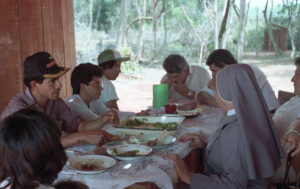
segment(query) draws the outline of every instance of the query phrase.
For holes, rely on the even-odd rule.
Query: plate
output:
[[[203,111],[202,107],[198,105],[197,108],[196,108],[192,110],[181,110],[177,109],[177,114],[183,116],[185,116],[187,118],[193,118],[197,116],[203,112]]]
[[[128,144],[124,145],[120,145],[114,146],[107,148],[107,153],[115,158],[119,160],[125,161],[129,161],[136,160],[148,155],[152,152],[152,148],[149,147],[144,145],[132,144]],[[131,154],[127,154],[128,152],[135,153],[136,153],[137,156],[131,156]],[[119,155],[122,154],[122,156]]]
[[[177,132],[182,122],[185,118],[183,116],[175,115],[170,116],[164,115],[160,116],[134,116],[126,117],[128,118],[122,120],[118,126],[116,126],[116,130],[125,133],[129,135],[153,134],[161,134],[166,128],[168,131],[169,135],[175,135]],[[167,128],[163,127],[167,126]]]
[[[72,158],[67,162],[67,165],[73,170],[78,173],[83,174],[98,174],[103,172],[116,164],[116,160],[112,158],[107,156],[95,155],[86,155],[84,156],[80,156]],[[90,169],[94,169],[95,170],[90,170]]]
[[[126,136],[127,135],[123,132],[118,131],[115,129],[105,129],[105,131],[112,135],[120,136],[119,137],[120,139],[118,140],[106,142],[108,143],[104,144],[110,146],[114,145],[121,144],[121,140],[123,140]]]
[[[140,144],[141,143],[145,143],[146,146],[148,142],[156,139],[159,135],[155,134],[150,134],[148,135],[144,135],[134,136],[130,137],[129,141],[132,143]],[[169,135],[163,138],[164,139],[159,140],[157,144],[153,146],[150,146],[151,148],[156,149],[160,149],[172,145],[176,142],[176,138],[172,136]]]

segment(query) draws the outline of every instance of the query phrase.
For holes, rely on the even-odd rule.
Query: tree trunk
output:
[[[218,49],[219,44],[218,43],[218,0],[214,0],[214,9],[213,13],[215,21],[214,19],[214,45],[215,49]]]
[[[139,63],[140,58],[141,60],[143,49],[143,43],[144,27],[144,19],[142,19],[140,23],[139,34],[137,44],[138,42],[137,47],[137,52],[136,59]],[[143,2],[142,17],[145,17],[146,16],[147,4],[147,0],[144,0]]]
[[[93,15],[93,0],[90,0],[89,5],[89,24],[88,28],[87,41],[87,49],[88,59],[90,62],[92,58],[91,56],[90,41],[91,36],[92,32]]]
[[[286,0],[282,0],[283,4],[286,8],[288,17],[288,35],[290,39],[291,43],[291,47],[292,49],[290,55],[290,56],[292,59],[295,55],[296,48],[295,45],[295,35],[293,31],[292,21],[297,11],[297,9],[293,8],[298,6],[298,1],[296,0],[297,1],[291,0],[293,1]],[[299,15],[300,13],[300,12],[298,13]]]
[[[163,0],[163,6],[159,14],[157,16],[156,11],[159,0],[153,0],[153,7],[152,18],[153,16],[152,23],[152,33],[153,37],[152,50],[151,62],[150,66],[151,65],[154,63],[156,56],[156,39],[157,23],[157,19],[160,18],[160,17],[163,13],[165,9],[165,0]]]
[[[272,28],[272,14],[273,4],[273,0],[271,0],[271,7],[269,17],[269,19],[267,19],[267,14],[268,0],[267,0],[264,11],[263,10],[264,17],[267,27],[268,32],[268,36],[271,41],[276,54],[277,55],[281,55],[282,53],[277,44],[274,38]]]
[[[238,40],[237,51],[238,49],[237,56],[238,62],[241,62],[242,60],[243,49],[244,39],[244,31],[245,15],[245,0],[240,0],[240,8],[239,25],[239,29]]]
[[[183,13],[186,19],[189,23],[193,30],[196,37],[199,41],[201,44],[200,52],[199,57],[199,61],[197,62],[202,63],[203,52],[206,45],[204,40],[203,36],[200,35],[197,30],[193,24],[193,23],[187,14],[182,4],[181,0],[178,0],[179,3]]]
[[[230,0],[226,0],[228,1],[225,3],[223,14],[223,18],[222,23],[220,28],[219,37],[218,35],[219,46],[223,48],[223,36],[226,31],[226,27],[229,13],[230,7]]]
[[[152,43],[152,49],[151,64],[153,63],[156,56],[156,29],[157,23],[156,12],[158,1],[159,0],[153,0],[153,7],[152,18],[153,16],[152,23],[152,38],[153,36]]]
[[[121,22],[117,37],[117,42],[116,42],[118,50],[121,46],[127,46],[127,38],[125,34],[126,34],[127,18],[127,0],[123,0],[121,1],[120,16],[120,20]]]
[[[292,31],[292,27],[290,23],[288,29],[288,34],[290,38],[292,50],[290,54],[290,56],[292,59],[295,55],[296,47],[295,48],[294,36]]]

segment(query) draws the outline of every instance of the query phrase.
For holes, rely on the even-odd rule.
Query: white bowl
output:
[[[107,153],[115,158],[119,160],[128,161],[136,160],[148,155],[152,152],[152,148],[149,147],[144,145],[130,144],[125,144],[127,145],[122,145],[112,146],[108,148],[107,149]],[[136,155],[138,156],[120,156],[119,154],[125,153],[131,151],[133,151],[136,150],[138,151]]]
[[[131,143],[141,144],[142,143],[146,145],[150,141],[156,140],[155,139],[160,136],[156,134],[149,134],[147,135],[143,135],[133,136],[129,139]],[[154,149],[159,149],[170,146],[171,145],[175,144],[176,140],[176,138],[172,136],[169,135],[159,140],[157,144],[153,146],[149,146]]]

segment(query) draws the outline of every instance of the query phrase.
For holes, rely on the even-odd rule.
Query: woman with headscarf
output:
[[[284,154],[281,148],[278,136],[268,109],[258,85],[253,72],[249,66],[244,64],[228,66],[217,74],[215,92],[218,105],[226,112],[227,116],[213,137],[208,145],[197,135],[193,134],[187,134],[179,139],[184,142],[192,139],[190,146],[206,148],[204,160],[205,168],[204,174],[191,174],[183,161],[178,155],[172,154],[165,156],[174,162],[179,178],[184,182],[190,185],[190,189],[199,188],[212,189],[219,188],[226,189],[241,188],[254,189],[267,188],[267,179],[272,176],[280,165],[280,159]]]

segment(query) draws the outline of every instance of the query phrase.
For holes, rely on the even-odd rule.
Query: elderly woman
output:
[[[0,126],[0,152],[1,156],[0,161],[0,182],[2,186],[6,183],[2,181],[7,181],[6,187],[13,189],[21,189],[32,188],[44,189],[53,188],[51,185],[53,181],[57,178],[58,173],[62,170],[67,158],[62,145],[60,142],[60,132],[59,128],[54,121],[53,121],[44,113],[30,109],[26,109],[15,113],[1,121]]]
[[[211,189],[220,188],[224,189],[243,188],[267,188],[267,178],[272,176],[280,165],[280,158],[284,156],[279,141],[274,125],[266,104],[257,83],[253,72],[248,65],[238,64],[240,65],[232,65],[225,68],[217,74],[216,81],[216,88],[215,93],[218,105],[226,112],[227,116],[223,123],[218,130],[208,145],[197,135],[191,134],[184,135],[180,140],[183,141],[192,140],[190,145],[202,148],[206,147],[205,159],[205,174],[191,174],[183,162],[178,155],[171,154],[166,157],[175,163],[176,168],[179,178],[184,182],[190,185],[190,188],[200,188]]]

